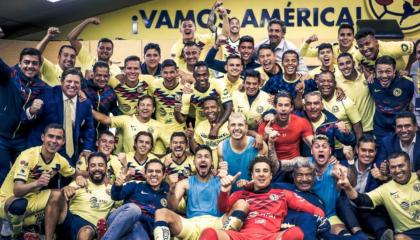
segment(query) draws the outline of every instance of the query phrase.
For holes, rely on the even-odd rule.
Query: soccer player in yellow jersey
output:
[[[217,138],[219,130],[222,126],[227,120],[233,108],[231,96],[224,83],[213,79],[209,80],[209,73],[207,65],[201,61],[195,65],[194,70],[194,77],[196,81],[193,89],[188,89],[187,84],[184,88],[184,93],[182,96],[182,107],[181,112],[175,112],[175,116],[179,122],[185,122],[186,118],[185,116],[187,115],[191,106],[194,106],[196,109],[195,115],[196,119],[196,126],[205,119],[203,112],[202,105],[204,99],[208,97],[219,97],[223,105],[223,110],[224,110],[220,116],[215,123],[211,126],[210,130],[209,137],[213,139]],[[190,90],[190,94],[186,92]]]
[[[70,45],[62,45],[59,50],[58,55],[58,63],[54,64],[50,61],[47,58],[43,57],[42,64],[40,69],[41,79],[49,85],[52,86],[56,86],[61,84],[61,76],[63,71],[67,69],[75,67],[76,57],[76,50]],[[42,54],[47,46],[50,40],[59,35],[60,33],[59,29],[54,27],[49,27],[45,36],[37,45],[36,47]]]
[[[333,51],[334,55],[337,56],[342,53],[348,53],[354,56],[358,51],[355,41],[354,34],[354,27],[348,23],[344,23],[339,26],[338,33],[338,42],[332,43]],[[314,47],[310,47],[310,44],[318,40],[318,35],[314,34],[307,38],[301,47],[300,52],[301,56],[312,57],[318,57],[318,46]]]
[[[258,126],[263,120],[263,113],[274,109],[273,105],[269,103],[270,95],[260,90],[261,78],[259,72],[254,70],[246,70],[244,76],[243,85],[246,91],[244,92],[237,90],[233,93],[232,97],[233,101],[234,111],[244,114],[249,129],[253,130],[257,130]]]
[[[148,95],[144,95],[138,99],[138,114],[129,116],[125,115],[109,117],[93,110],[93,115],[95,119],[103,124],[109,125],[116,128],[121,131],[122,135],[122,140],[121,138],[123,152],[131,152],[134,145],[134,136],[140,131],[146,131],[152,134],[155,144],[157,140],[163,141],[164,147],[168,146],[169,143],[165,142],[165,139],[163,134],[164,128],[163,124],[151,118],[153,113],[155,112],[155,102],[154,98]],[[154,148],[154,154],[165,154],[166,150],[162,149]]]
[[[359,112],[356,106],[352,100],[348,97],[342,100],[337,99],[336,81],[333,73],[328,71],[319,73],[317,81],[318,87],[321,93],[322,99],[323,104],[325,109],[330,112],[336,116],[339,121],[344,121],[348,129],[353,131],[356,136],[356,139],[358,139],[362,136],[363,132],[361,121],[361,117]]]
[[[227,88],[230,95],[232,95],[234,91],[238,90],[242,83],[241,74],[243,70],[243,63],[241,57],[238,55],[229,55],[226,60],[225,69],[227,73],[225,75],[222,80],[226,84],[226,88]]]
[[[88,183],[85,188],[81,188],[73,181],[70,185],[63,188],[59,198],[49,201],[45,211],[45,240],[53,240],[56,226],[59,224],[66,229],[66,233],[70,235],[70,239],[76,239],[93,240],[96,234],[96,225],[100,219],[105,219],[108,214],[114,205],[114,200],[111,199],[111,189],[112,185],[105,183],[107,167],[107,158],[103,153],[97,152],[90,155],[87,160],[89,177],[87,181]]]
[[[361,122],[364,132],[369,132],[373,130],[373,116],[375,112],[375,104],[369,92],[368,84],[364,75],[356,70],[355,63],[351,54],[347,53],[343,53],[338,56],[337,61],[338,67],[340,71],[335,74],[337,86],[343,89],[344,93],[353,100],[361,116]]]
[[[122,113],[126,115],[132,115],[137,113],[138,99],[142,96],[147,94],[148,89],[152,84],[154,80],[154,76],[144,75],[141,74],[141,62],[139,57],[135,56],[128,56],[124,61],[124,67],[123,71],[124,75],[121,82],[116,78],[112,78],[109,80],[109,84],[114,90],[117,96],[118,102],[119,107]]]
[[[174,132],[171,136],[170,147],[171,152],[162,158],[162,160],[166,167],[166,171],[167,177],[166,181],[169,183],[169,176],[174,174],[177,175],[178,179],[181,180],[195,174],[196,172],[194,164],[194,156],[189,153],[188,148],[188,141],[187,137],[184,132]]]
[[[115,137],[113,133],[109,131],[104,131],[99,134],[97,141],[96,140],[97,151],[102,153],[106,156],[107,164],[107,177],[114,181],[119,174],[121,174],[124,162],[123,164],[118,157],[112,154],[116,144]],[[76,165],[76,169],[83,172],[86,172],[88,166],[86,157],[80,157],[80,158]]]
[[[61,193],[47,188],[51,179],[60,175],[67,177],[75,175],[76,171],[65,158],[61,156],[58,152],[65,142],[64,129],[59,124],[49,124],[45,129],[41,137],[43,144],[40,146],[30,148],[22,152],[16,160],[2,185],[0,189],[0,218],[7,219],[11,222],[14,237],[18,237],[22,229],[24,218],[32,216],[43,211],[49,199]],[[36,224],[36,222],[32,222],[29,224]]]
[[[322,71],[329,71],[335,73],[336,68],[337,68],[335,64],[335,59],[333,51],[332,45],[328,43],[323,43],[318,46],[318,58],[322,65],[318,67],[309,71],[309,76],[313,79]]]
[[[153,85],[150,86],[148,91],[150,96],[154,98],[156,102],[156,120],[161,123],[165,127],[165,131],[163,131],[165,142],[169,143],[171,134],[177,131],[183,131],[185,128],[185,122],[178,122],[174,115],[175,107],[180,107],[183,91],[183,84],[180,83],[178,79],[178,69],[176,63],[172,59],[168,59],[162,62],[162,68],[161,72],[162,78],[156,79]]]
[[[410,161],[408,154],[404,152],[399,152],[389,156],[389,169],[392,180],[367,193],[359,193],[352,187],[347,177],[343,174],[337,183],[338,186],[344,190],[348,198],[359,207],[375,208],[376,206],[383,205],[386,209],[392,221],[395,231],[394,239],[399,240],[411,240],[420,239],[420,183],[419,176],[411,172]]]
[[[387,42],[380,41],[375,38],[375,33],[373,29],[365,28],[358,31],[355,36],[359,50],[359,51],[355,56],[355,60],[360,63],[361,62],[367,62],[369,65],[374,66],[376,61],[379,57],[387,55],[395,59],[396,63],[396,70],[405,70],[406,64],[403,57],[412,53],[414,49],[414,43],[409,41]]]
[[[126,154],[124,162],[127,164],[123,167],[131,174],[131,179],[136,180],[145,181],[144,173],[144,169],[147,162],[152,159],[156,159],[157,157],[151,153],[151,151],[154,145],[153,137],[151,133],[144,131],[139,131],[134,138],[134,146],[133,144],[134,151],[131,151]],[[124,155],[121,152],[120,155]]]
[[[87,48],[82,45],[78,38],[82,31],[90,24],[99,25],[101,21],[96,17],[92,17],[86,19],[83,21],[73,29],[71,31],[67,36],[70,43],[76,50],[77,58],[77,62],[86,78],[90,78],[91,70],[95,62],[99,61],[103,61],[109,64],[110,69],[110,73],[111,77],[115,77],[121,74],[121,70],[117,65],[113,64],[110,59],[113,54],[113,50],[114,46],[112,41],[107,38],[102,38],[98,41],[97,48],[97,56],[95,57],[89,53]],[[88,74],[85,72],[88,71]]]

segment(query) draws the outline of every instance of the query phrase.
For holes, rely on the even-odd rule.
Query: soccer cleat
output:
[[[3,222],[0,234],[1,237],[10,237],[13,233],[12,228],[11,230],[11,225],[10,221],[9,221],[5,219],[3,219]]]
[[[107,230],[106,220],[104,219],[99,219],[96,227],[97,235],[97,239],[100,240],[105,234]]]

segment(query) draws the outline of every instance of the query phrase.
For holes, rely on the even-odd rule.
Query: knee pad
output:
[[[203,230],[200,236],[199,240],[218,240],[217,233],[215,229],[211,228],[207,228]]]
[[[14,200],[9,207],[8,210],[9,213],[15,215],[23,215],[26,211],[27,206],[28,204],[28,200],[24,198],[21,198]]]
[[[281,240],[303,240],[304,238],[304,234],[302,230],[298,227],[292,227],[288,229],[287,229],[282,236]]]

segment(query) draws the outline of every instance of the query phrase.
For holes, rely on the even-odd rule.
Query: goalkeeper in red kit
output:
[[[299,227],[292,227],[282,231],[280,229],[284,218],[287,214],[289,208],[299,211],[302,211],[325,218],[325,214],[323,210],[310,203],[293,192],[288,190],[272,188],[270,186],[273,174],[272,169],[272,162],[265,157],[258,157],[250,163],[250,170],[253,183],[252,190],[244,190],[238,191],[229,196],[230,189],[240,173],[233,176],[228,176],[221,179],[221,191],[218,200],[218,207],[221,212],[228,212],[235,202],[242,199],[248,203],[248,209],[234,210],[224,225],[224,230],[216,230],[212,228],[205,229],[200,236],[200,240],[278,240],[303,239],[304,235],[302,231]],[[240,229],[238,232],[231,229]]]

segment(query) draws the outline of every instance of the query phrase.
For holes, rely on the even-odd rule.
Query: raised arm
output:
[[[90,17],[92,18],[88,18],[83,21],[73,29],[72,30],[67,36],[68,40],[69,40],[71,45],[76,49],[76,54],[78,54],[82,46],[81,42],[78,39],[78,38],[81,33],[86,27],[86,26],[90,24],[94,24],[96,25],[100,24],[100,21],[98,17]]]
[[[171,181],[170,184],[170,188],[167,196],[168,208],[174,210],[176,210],[177,209],[182,198],[186,193],[186,192],[188,189],[188,178],[187,178],[177,182]]]
[[[49,27],[47,31],[47,33],[41,41],[36,45],[36,49],[38,49],[41,53],[41,55],[44,51],[46,47],[50,41],[50,40],[54,38],[60,34],[60,32],[59,28],[53,27]]]
[[[109,125],[111,124],[111,117],[108,116],[94,110],[92,110],[92,114],[94,119],[102,124]]]

